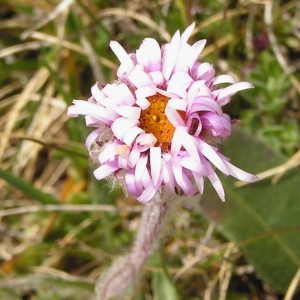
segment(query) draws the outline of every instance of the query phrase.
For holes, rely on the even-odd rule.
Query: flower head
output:
[[[118,80],[103,87],[96,83],[91,90],[92,96],[87,100],[74,100],[68,111],[68,117],[85,116],[87,126],[97,128],[87,137],[86,145],[92,158],[100,165],[93,173],[98,180],[112,176],[118,179],[129,193],[142,203],[146,203],[158,195],[174,195],[183,194],[191,196],[197,193],[203,194],[205,176],[209,179],[221,199],[225,199],[223,187],[214,169],[218,169],[227,176],[231,175],[243,181],[255,181],[256,177],[233,166],[226,157],[219,152],[217,145],[219,140],[228,137],[231,133],[231,121],[229,115],[222,112],[222,106],[230,102],[230,97],[238,91],[254,87],[249,82],[238,82],[230,75],[215,76],[215,71],[211,64],[197,61],[205,45],[206,40],[201,40],[190,46],[187,41],[194,28],[193,23],[180,35],[179,30],[175,33],[170,42],[160,47],[155,39],[146,38],[135,53],[128,54],[118,42],[112,40],[109,45],[120,61],[117,73]],[[229,83],[226,88],[217,88],[220,83]]]

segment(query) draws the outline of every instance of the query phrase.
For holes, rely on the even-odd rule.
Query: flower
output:
[[[220,140],[230,136],[232,123],[228,114],[223,113],[222,107],[230,102],[230,96],[239,91],[253,87],[249,82],[238,82],[230,75],[215,76],[215,71],[211,64],[197,61],[207,41],[201,40],[192,45],[186,43],[195,26],[194,22],[180,35],[179,30],[175,33],[170,42],[160,47],[156,39],[146,38],[135,53],[128,54],[118,42],[112,40],[109,45],[121,63],[117,71],[118,80],[104,86],[97,83],[91,88],[92,96],[87,100],[74,100],[73,105],[68,108],[68,117],[85,116],[87,126],[97,128],[87,137],[86,146],[92,158],[100,165],[93,173],[98,180],[109,177],[117,179],[129,194],[135,197],[143,204],[158,196],[165,198],[183,194],[191,196],[197,193],[202,194],[204,189],[204,177],[208,178],[221,199],[225,200],[224,190],[214,168],[218,168],[225,176],[231,175],[243,181],[254,182],[257,177],[239,169],[230,163],[228,159],[219,152],[217,145]],[[218,84],[229,83],[230,85],[224,88],[218,88]]]

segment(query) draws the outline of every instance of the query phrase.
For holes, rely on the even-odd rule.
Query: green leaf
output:
[[[4,170],[0,168],[0,178],[4,179],[5,180],[13,187],[21,191],[26,195],[33,199],[34,199],[43,204],[57,204],[58,202],[56,199],[49,194],[47,194],[35,188],[33,185],[19,177],[14,175],[10,171]]]
[[[178,295],[177,294],[176,289],[174,285],[170,280],[164,272],[160,273],[153,273],[153,278],[152,285],[154,297],[154,299],[159,300],[161,299],[166,300],[175,300],[179,299]]]
[[[300,265],[300,219],[299,190],[300,174],[298,169],[293,169],[283,176],[276,185],[272,185],[270,180],[263,180],[256,183],[239,188],[234,187],[235,179],[230,177],[221,179],[225,188],[226,196],[226,202],[222,203],[211,186],[207,183],[205,193],[202,199],[201,206],[203,213],[210,219],[216,223],[220,231],[229,239],[238,244],[248,260],[255,268],[258,274],[268,283],[279,291],[285,292]],[[240,130],[235,130],[232,136],[222,145],[222,153],[231,158],[233,164],[249,172],[258,173],[284,163],[287,158],[277,153],[269,146]]]

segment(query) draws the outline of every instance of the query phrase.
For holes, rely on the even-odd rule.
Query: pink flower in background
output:
[[[224,190],[214,168],[218,168],[225,176],[231,175],[243,181],[256,181],[256,177],[232,165],[229,160],[218,151],[217,143],[231,134],[231,121],[229,115],[222,112],[222,106],[230,102],[230,97],[238,91],[254,87],[249,82],[238,82],[230,75],[215,76],[215,71],[211,64],[197,61],[206,41],[202,39],[191,46],[187,41],[195,27],[192,23],[181,36],[178,30],[169,43],[160,47],[156,40],[147,37],[135,53],[128,54],[118,42],[111,40],[110,47],[121,63],[117,73],[118,80],[103,87],[96,83],[91,90],[92,96],[87,100],[74,100],[68,111],[68,117],[85,116],[87,126],[97,128],[87,137],[86,144],[92,158],[100,165],[93,173],[98,180],[109,177],[116,178],[129,193],[143,204],[158,196],[164,198],[183,194],[191,196],[197,193],[202,194],[204,189],[204,177],[208,178],[221,199],[225,200]],[[226,88],[217,88],[220,83],[229,83]]]

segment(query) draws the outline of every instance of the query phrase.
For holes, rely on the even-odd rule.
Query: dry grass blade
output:
[[[39,212],[46,212],[44,211],[53,212],[60,211],[81,212],[85,211],[86,212],[116,212],[120,211],[131,212],[142,212],[142,206],[125,206],[117,207],[113,205],[84,205],[62,204],[60,205],[42,205],[44,206],[38,205],[28,206],[4,210],[0,211],[0,217],[4,217],[14,215],[25,214]]]
[[[102,10],[98,13],[97,12],[97,17],[102,18],[109,16],[119,16],[125,18],[131,18],[143,23],[150,28],[154,30],[166,41],[170,41],[171,37],[169,33],[163,28],[156,23],[147,16],[138,13],[131,10],[124,9],[120,8],[111,8]]]
[[[86,55],[88,54],[86,50],[82,47],[65,39],[63,40],[57,37],[47,34],[40,32],[35,31],[30,34],[30,37],[41,40],[46,41],[52,44],[59,45],[66,48],[81,54]],[[117,65],[105,58],[100,56],[97,56],[98,61],[103,65],[111,69],[116,69]]]
[[[8,120],[5,126],[4,131],[4,136],[2,137],[2,141],[0,147],[0,162],[3,158],[3,156],[9,140],[8,137],[11,133],[16,122],[17,122],[21,109],[30,101],[31,95],[35,94],[43,85],[49,77],[49,72],[46,68],[42,68],[37,71],[35,75],[33,76],[24,89],[17,102],[12,109],[8,113]]]
[[[284,300],[292,300],[295,294],[300,281],[300,268],[295,275],[292,281],[291,282],[289,287],[285,295]]]
[[[24,39],[28,38],[31,34],[34,31],[40,28],[48,23],[52,21],[56,18],[62,13],[69,8],[69,6],[75,1],[73,0],[63,0],[57,5],[53,11],[49,13],[47,17],[38,22],[37,24],[32,27],[34,28],[29,29],[22,33],[21,38]]]
[[[274,176],[272,183],[275,184],[279,180],[281,176],[289,170],[296,167],[300,165],[300,151],[299,151],[290,158],[283,164],[273,168],[265,171],[258,174],[257,175],[260,180],[266,179],[270,177]],[[235,183],[236,188],[237,187],[241,187],[245,185],[250,184],[248,183],[239,181]]]

